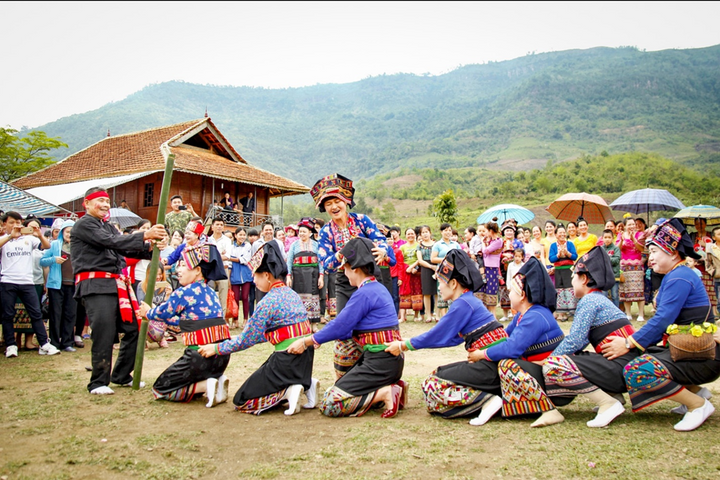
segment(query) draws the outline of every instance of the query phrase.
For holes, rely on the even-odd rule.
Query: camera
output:
[[[184,205],[180,205],[178,208],[178,210],[187,210],[187,207]]]

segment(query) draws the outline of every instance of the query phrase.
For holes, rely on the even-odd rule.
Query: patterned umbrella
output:
[[[530,222],[535,217],[534,213],[526,208],[513,204],[500,204],[490,208],[477,218],[477,223],[481,224],[489,222],[495,217],[498,218],[497,223],[501,224],[510,218],[513,218],[519,225]]]
[[[685,225],[693,226],[695,218],[701,218],[705,219],[708,226],[720,225],[720,209],[714,206],[706,205],[697,205],[688,207],[681,210],[675,215],[675,218],[680,218]]]
[[[613,218],[612,212],[606,202],[599,196],[583,192],[581,193],[569,193],[562,196],[550,204],[546,209],[549,213],[559,220],[576,221],[578,217],[582,216],[589,224],[603,224],[609,219]]]
[[[645,188],[647,189],[635,190],[624,194],[609,205],[613,209],[638,214],[652,211],[671,210],[679,210],[686,207],[676,197],[666,190]]]

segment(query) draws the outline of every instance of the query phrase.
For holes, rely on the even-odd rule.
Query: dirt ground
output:
[[[115,395],[102,397],[88,395],[86,386],[89,379],[90,341],[83,350],[44,358],[33,352],[21,352],[19,359],[0,359],[0,479],[33,478],[61,479],[122,478],[176,479],[181,478],[479,478],[485,476],[511,478],[542,478],[552,471],[559,478],[614,478],[627,475],[645,479],[658,464],[667,465],[666,478],[718,478],[720,470],[720,446],[716,441],[719,422],[714,416],[699,431],[682,436],[683,446],[671,425],[680,418],[666,412],[673,404],[654,409],[655,415],[632,415],[629,411],[606,429],[590,430],[583,424],[593,417],[588,403],[581,399],[562,409],[567,422],[547,429],[529,429],[530,419],[494,419],[483,427],[469,427],[466,419],[444,420],[429,416],[422,403],[421,382],[436,366],[466,359],[463,347],[407,353],[403,378],[411,383],[410,405],[394,419],[380,419],[380,410],[373,410],[361,418],[326,418],[315,408],[287,418],[279,409],[256,416],[234,412],[231,402],[208,409],[200,399],[185,405],[153,400],[149,387],[137,391],[117,386]],[[233,355],[228,368],[231,396],[272,351],[267,343]],[[149,384],[182,353],[182,346],[176,343],[168,349],[149,348],[146,352],[143,379]],[[327,345],[316,351],[314,375],[320,379],[322,391],[332,384],[332,347]],[[407,323],[400,326],[405,339],[429,329],[431,324]],[[632,462],[617,463],[616,458],[632,454]],[[672,460],[665,457],[666,448],[674,451]],[[720,395],[718,381],[710,389]]]

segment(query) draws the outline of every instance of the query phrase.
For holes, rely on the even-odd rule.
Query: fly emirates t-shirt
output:
[[[33,236],[25,235],[15,239],[11,239],[2,247],[1,256],[1,282],[22,285],[33,285],[33,260],[32,251],[39,248],[40,244],[40,240]]]

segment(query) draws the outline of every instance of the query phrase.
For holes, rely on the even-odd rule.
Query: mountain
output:
[[[697,167],[720,165],[720,45],[701,49],[646,52],[631,48],[597,48],[530,55],[509,61],[464,66],[440,76],[421,76],[410,74],[382,75],[347,84],[331,84],[282,89],[219,86],[172,82],[151,85],[125,99],[86,113],[72,115],[37,128],[59,138],[71,145],[62,155],[73,153],[103,138],[109,129],[113,135],[181,122],[200,117],[206,110],[227,138],[250,163],[310,185],[321,176],[335,170],[354,178],[365,178],[403,168],[460,168],[475,167],[522,171],[589,154],[649,151]]]

